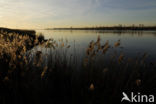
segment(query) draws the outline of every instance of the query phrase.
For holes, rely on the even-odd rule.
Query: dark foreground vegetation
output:
[[[123,52],[117,52],[120,47],[120,39],[115,44],[114,42],[114,46],[110,46],[109,41],[106,41],[105,44],[101,44],[101,39],[99,36],[96,41],[91,41],[88,46],[81,61],[79,63],[78,57],[75,51],[72,55],[68,54],[68,51],[71,47],[67,41],[62,40],[56,41],[52,39],[45,42],[39,42],[40,37],[35,35],[35,40],[28,35],[22,35],[18,33],[0,33],[0,104],[62,104],[66,103],[69,104],[121,104],[122,92],[126,92],[128,95],[131,92],[144,94],[149,95],[156,95],[156,62],[150,62],[146,60],[148,54],[144,53],[139,55],[135,58],[130,58],[125,56]],[[32,46],[35,47],[36,46],[41,47],[41,51],[39,51],[35,48],[32,50],[26,47]],[[74,50],[78,49],[74,46]]]
[[[20,35],[28,35],[32,37],[35,37],[36,32],[33,30],[26,30],[14,29],[4,28],[0,27],[0,33],[3,34],[16,33]]]

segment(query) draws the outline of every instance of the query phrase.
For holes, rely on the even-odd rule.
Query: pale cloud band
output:
[[[0,27],[5,26],[5,27],[20,28],[43,28],[50,27],[71,26],[87,26],[104,25],[125,24],[129,24],[134,23],[135,24],[143,23],[149,25],[156,25],[155,20],[156,22],[156,1],[154,0],[1,0],[0,3]]]

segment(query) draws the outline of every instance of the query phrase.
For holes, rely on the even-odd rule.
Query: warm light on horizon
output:
[[[82,27],[103,26],[112,26],[120,24],[126,25],[130,25],[134,24],[136,25],[140,24],[149,25],[156,25],[156,1],[154,0],[100,0],[65,0],[67,1],[61,0],[1,0],[0,3],[1,8],[0,9],[0,27],[14,28],[29,29],[37,29],[61,27]]]

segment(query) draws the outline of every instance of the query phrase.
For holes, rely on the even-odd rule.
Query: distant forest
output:
[[[137,26],[136,25],[128,26],[119,25],[117,26],[108,26],[110,27],[106,26],[102,26],[90,27],[79,27],[81,28],[76,27],[64,28],[46,28],[46,30],[118,30],[123,31],[121,30],[125,31],[123,30],[128,31],[126,30],[138,31],[156,31],[156,26],[145,26],[142,24],[141,24]]]

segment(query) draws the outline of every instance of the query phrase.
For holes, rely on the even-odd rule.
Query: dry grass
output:
[[[0,34],[0,90],[0,103],[3,104],[11,103],[20,104],[36,103],[37,104],[44,103],[48,104],[55,103],[69,103],[79,104],[84,103],[88,104],[92,103],[105,104],[103,103],[109,104],[120,103],[122,94],[123,91],[128,92],[140,92],[150,94],[156,94],[156,70],[156,66],[154,62],[148,63],[146,60],[147,54],[140,55],[137,59],[128,58],[122,53],[116,53],[117,49],[120,48],[120,39],[112,47],[107,40],[103,45],[102,45],[100,36],[98,37],[96,42],[91,41],[83,56],[82,61],[76,52],[77,48],[68,44],[68,41],[61,39],[58,41],[51,39],[41,44],[38,36],[34,39],[29,36],[23,36],[14,33],[10,33],[4,36]],[[38,44],[41,49],[40,51],[35,48],[31,51],[30,49]],[[73,54],[69,54],[69,50],[74,47]]]

